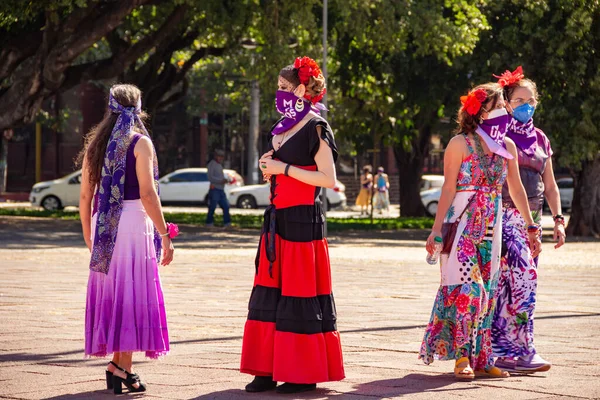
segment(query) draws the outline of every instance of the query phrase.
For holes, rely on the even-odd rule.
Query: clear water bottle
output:
[[[437,263],[442,249],[442,238],[438,236],[437,235],[434,239],[434,253],[432,254],[427,253],[426,260],[428,264],[433,265]]]

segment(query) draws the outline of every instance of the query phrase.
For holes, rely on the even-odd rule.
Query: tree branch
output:
[[[189,88],[189,84],[188,80],[184,78],[183,81],[181,90],[179,90],[172,94],[166,99],[160,101],[156,107],[156,109],[163,109],[169,106],[178,102],[186,96]]]
[[[148,0],[121,0],[106,4],[102,4],[96,8],[100,14],[99,16],[90,14],[79,22],[74,32],[69,31],[65,32],[65,36],[56,48],[62,50],[61,55],[57,56],[57,61],[62,62],[66,62],[71,61],[97,41],[104,37],[122,23],[125,17],[130,14],[133,9],[148,2]],[[82,32],[88,32],[88,35],[76,35],[77,31]],[[71,26],[68,22],[64,26]]]
[[[34,55],[39,48],[43,37],[43,33],[40,29],[36,31],[32,32],[25,35],[16,37],[15,40],[8,43],[3,44],[2,48],[0,51],[0,81],[1,81],[11,75],[18,66],[26,59]]]
[[[111,54],[119,54],[126,49],[132,45],[129,42],[120,36],[116,29],[112,31],[105,37],[108,43],[111,50]]]
[[[70,89],[84,80],[98,80],[111,78],[116,76],[125,70],[138,59],[153,48],[159,47],[166,40],[171,38],[184,18],[187,7],[186,5],[176,7],[158,30],[148,35],[125,51],[121,51],[115,54],[110,58],[79,65],[69,67],[65,72],[65,81],[60,90],[62,91]],[[116,43],[117,39],[113,37],[111,42]]]
[[[226,50],[225,46],[222,48],[210,47],[203,47],[203,48],[196,50],[189,60],[186,61],[178,73],[179,79],[181,80],[193,66],[196,62],[206,57],[211,56],[219,56],[223,55]]]

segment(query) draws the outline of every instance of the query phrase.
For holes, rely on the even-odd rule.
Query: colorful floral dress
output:
[[[454,222],[468,204],[472,196],[476,196],[462,216],[451,252],[441,257],[441,284],[436,297],[430,321],[426,329],[419,356],[427,365],[435,359],[448,360],[468,357],[473,368],[478,370],[493,365],[491,342],[491,327],[495,300],[493,294],[498,282],[501,244],[501,190],[507,174],[507,164],[505,159],[496,155],[484,155],[485,160],[480,160],[478,154],[484,154],[481,148],[477,153],[473,146],[481,146],[478,136],[474,141],[465,135],[469,154],[462,162],[457,181],[457,192],[444,222]]]
[[[533,329],[537,287],[537,258],[533,259],[529,246],[524,219],[509,196],[508,189],[505,184],[503,192],[504,213],[503,218],[503,241],[506,254],[501,258],[501,274],[496,294],[497,304],[492,329],[492,341],[494,356],[503,357],[527,356],[535,353]],[[552,154],[549,141],[544,133],[536,127],[536,132],[538,145],[534,154],[528,155],[517,146],[518,158],[521,179],[528,196],[529,204],[534,221],[538,224],[541,219],[545,189],[542,177],[547,161]]]

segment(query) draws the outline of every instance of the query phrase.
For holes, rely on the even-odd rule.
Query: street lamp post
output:
[[[249,134],[247,152],[247,165],[246,184],[254,184],[258,183],[258,160],[259,160],[257,147],[259,134],[260,97],[260,93],[259,84],[257,79],[253,79],[251,82],[251,96],[249,130]],[[242,47],[248,50],[255,50],[258,46],[257,42],[252,39],[246,39],[241,42]],[[254,63],[254,52],[252,55],[252,66]]]
[[[250,116],[249,139],[247,153],[247,182],[250,184],[254,184],[258,183],[258,166],[259,158],[257,146],[258,145],[259,129],[260,97],[259,83],[256,79],[251,82],[251,95]]]
[[[327,81],[328,72],[327,71],[327,56],[328,50],[327,46],[328,28],[328,19],[327,21],[328,13],[328,0],[323,0],[323,36],[322,40],[323,50],[323,54],[322,71],[326,81]],[[324,217],[326,217],[327,211],[327,194],[326,196],[327,189],[322,187],[321,192],[321,202],[323,205],[323,211]],[[327,110],[321,110],[322,117],[326,119],[327,117]],[[327,95],[325,95],[322,101],[325,106],[327,106]],[[327,235],[327,223],[325,218],[324,228],[325,232],[325,235]]]

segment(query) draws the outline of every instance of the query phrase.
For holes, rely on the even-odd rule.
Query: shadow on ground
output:
[[[45,218],[8,217],[0,217],[0,242],[6,249],[45,249],[67,247],[85,247],[80,222],[75,220],[64,220]],[[176,239],[176,246],[183,249],[220,249],[227,248],[244,249],[257,248],[260,230],[231,228],[226,229],[217,227],[209,228],[202,226],[180,224],[181,235]],[[332,232],[329,238],[330,245],[334,247],[339,244],[354,245],[361,247],[396,247],[411,246],[415,244],[397,242],[404,240],[426,240],[428,232],[424,230],[407,229],[398,231],[360,231]]]
[[[295,395],[282,395],[272,391],[259,394],[261,399],[281,399],[300,398],[304,400],[323,399],[357,399],[361,398],[376,399],[394,398],[414,393],[431,393],[433,397],[435,394],[443,396],[444,392],[455,391],[459,391],[463,394],[465,390],[474,389],[478,389],[475,387],[470,387],[445,388],[456,382],[452,374],[437,375],[417,374],[410,374],[400,378],[375,381],[360,384],[353,386],[353,391],[346,393],[341,393],[327,389],[327,383],[320,384],[316,391],[303,393]],[[248,395],[241,389],[230,389],[211,393],[193,398],[195,400],[248,398]]]

